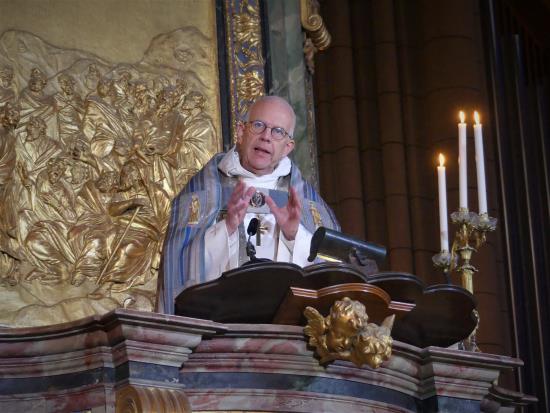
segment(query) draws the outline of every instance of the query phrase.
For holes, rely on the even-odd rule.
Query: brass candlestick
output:
[[[432,259],[436,268],[442,269],[448,282],[450,283],[449,272],[457,271],[461,276],[462,287],[469,291],[470,293],[474,294],[473,281],[473,274],[478,271],[471,263],[472,254],[478,250],[480,246],[485,243],[487,232],[496,230],[496,218],[489,217],[487,213],[479,214],[460,208],[459,210],[452,213],[451,218],[452,223],[456,225],[457,229],[450,253],[446,251],[442,251],[438,254],[434,255]],[[476,341],[476,336],[480,318],[477,310],[473,310],[473,315],[477,321],[476,327],[467,339],[460,343],[459,348],[471,351],[480,351]]]

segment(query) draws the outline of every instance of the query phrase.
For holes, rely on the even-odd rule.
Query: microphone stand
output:
[[[250,260],[241,265],[243,266],[253,264],[264,262],[271,262],[271,260],[264,258],[256,258],[256,251],[255,247],[251,241],[251,237],[256,234],[260,225],[258,218],[252,218],[248,226],[247,230],[248,238],[246,246],[246,253]]]

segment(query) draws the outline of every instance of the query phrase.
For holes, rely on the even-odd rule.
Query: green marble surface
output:
[[[266,93],[273,95],[277,95],[287,99],[293,107],[297,116],[297,122],[294,134],[296,145],[291,157],[299,166],[305,178],[316,187],[318,187],[318,178],[316,142],[314,136],[313,114],[308,114],[308,110],[313,111],[312,103],[310,100],[312,95],[311,84],[306,77],[309,76],[305,64],[303,50],[303,34],[300,19],[300,1],[265,0],[268,30],[267,49],[269,55],[268,63],[272,78],[271,87]]]

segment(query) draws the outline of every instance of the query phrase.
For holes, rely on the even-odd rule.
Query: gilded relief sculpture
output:
[[[11,31],[1,36],[0,71],[0,294],[0,326],[31,326],[59,323],[124,307],[150,311],[154,309],[160,256],[172,198],[180,191],[187,181],[222,146],[215,120],[218,112],[215,86],[207,86],[205,68],[217,66],[208,63],[208,39],[195,28],[184,28],[155,37],[142,60],[133,65],[111,63],[83,51],[57,49],[57,61],[44,51],[54,48],[30,33]]]

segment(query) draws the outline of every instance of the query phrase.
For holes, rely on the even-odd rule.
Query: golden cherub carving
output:
[[[373,323],[368,323],[368,316],[362,303],[344,297],[333,305],[328,316],[324,317],[315,309],[307,306],[304,312],[309,324],[304,328],[304,333],[310,337],[309,344],[315,348],[322,364],[337,359],[350,361],[359,367],[366,363],[373,368],[378,368],[383,361],[388,360],[391,355],[393,341],[390,334],[393,326],[395,315],[388,316],[380,326]]]

